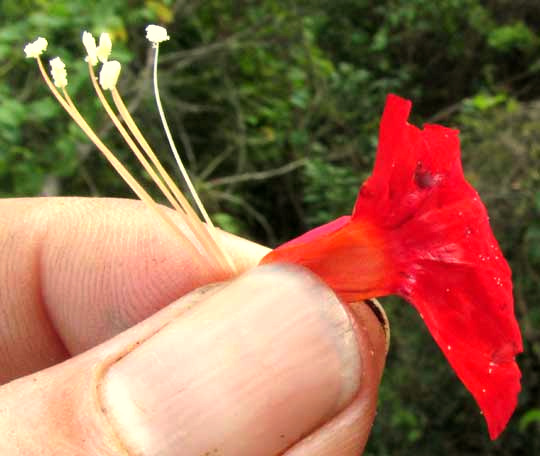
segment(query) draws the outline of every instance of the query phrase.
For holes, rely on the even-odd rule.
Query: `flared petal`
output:
[[[411,303],[419,312],[432,335],[458,376],[474,397],[486,418],[491,438],[496,438],[504,428],[516,407],[521,375],[514,356],[522,351],[521,333],[514,315],[511,272],[492,233],[487,212],[477,193],[464,177],[461,163],[458,131],[436,125],[428,125],[420,129],[408,123],[411,102],[389,94],[381,122],[379,144],[373,173],[361,187],[351,218],[344,217],[318,228],[272,251],[262,262],[284,261],[296,263],[310,268],[335,290],[346,302],[389,294],[398,294]]]

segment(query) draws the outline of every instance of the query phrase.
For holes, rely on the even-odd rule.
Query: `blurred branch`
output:
[[[217,168],[220,164],[224,162],[233,151],[233,147],[229,145],[224,152],[221,153],[214,157],[210,162],[198,175],[198,177],[201,181],[205,182],[208,178]]]
[[[177,0],[172,8],[173,16],[177,19],[184,17],[188,17],[194,14],[197,9],[203,3],[202,0],[190,0],[189,2],[185,0]]]
[[[60,179],[53,174],[48,174],[45,178],[40,192],[40,196],[49,197],[56,196],[60,195],[61,187]]]
[[[85,164],[81,164],[79,167],[79,172],[83,180],[87,185],[90,190],[90,192],[91,196],[96,197],[100,196],[100,192],[95,183],[93,176],[89,173]]]
[[[185,155],[189,164],[189,168],[196,169],[197,165],[197,159],[193,149],[191,140],[189,135],[187,131],[183,120],[184,112],[179,109],[174,109],[171,114],[174,120],[174,124],[178,127],[173,130],[177,130],[179,135],[182,146],[181,154]]]
[[[234,204],[239,206],[261,226],[265,232],[265,234],[270,243],[273,244],[276,242],[276,238],[274,230],[265,216],[248,203],[242,198],[231,194],[227,192],[219,191],[211,191],[215,198],[219,200],[223,200]]]
[[[427,119],[424,123],[437,123],[447,119],[456,113],[462,108],[464,100],[460,100],[440,110]]]
[[[209,56],[232,46],[242,34],[238,33],[223,40],[191,49],[172,52],[167,53],[160,57],[160,64],[173,63],[177,64],[181,63],[185,66],[184,62],[192,63],[192,62]]]
[[[290,173],[306,164],[308,160],[304,158],[302,159],[296,160],[285,165],[271,170],[265,171],[245,173],[213,179],[207,182],[208,187],[216,187],[224,185],[236,184],[244,182],[257,181],[265,180],[282,175]]]
[[[228,49],[244,47],[259,47],[264,44],[262,41],[253,39],[257,32],[265,26],[269,25],[274,19],[272,16],[268,15],[255,24],[240,31],[232,34],[222,39],[222,40],[199,46],[195,48],[167,53],[159,57],[162,64],[170,63],[174,63],[173,67],[177,69],[183,68],[198,60],[203,59],[222,51]],[[244,41],[244,39],[249,39],[249,41]]]
[[[245,122],[245,118],[241,104],[238,96],[238,92],[231,79],[228,71],[226,58],[224,58],[223,66],[224,68],[224,80],[227,96],[234,110],[238,134],[236,136],[235,141],[238,145],[238,149],[236,168],[236,173],[241,173],[245,168],[247,157],[246,138],[247,134],[247,130]]]

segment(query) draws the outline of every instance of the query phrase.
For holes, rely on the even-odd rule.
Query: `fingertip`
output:
[[[384,321],[387,321],[383,309],[377,306],[377,311],[373,311],[373,304],[362,301],[350,304],[346,307],[351,315],[358,343],[358,347],[362,361],[361,379],[359,392],[349,406],[331,420],[288,450],[284,456],[356,456],[362,453],[368,440],[373,424],[376,412],[379,385],[382,377],[387,353],[387,335],[389,331],[385,330]],[[384,313],[379,316],[379,308]]]
[[[308,270],[289,265],[267,265],[252,270],[221,288],[202,303],[171,323],[110,367],[103,381],[102,396],[118,434],[132,451],[147,454],[175,454],[179,447],[187,454],[202,454],[214,448],[221,453],[239,455],[278,454],[329,420],[350,404],[357,393],[361,379],[361,367],[352,318],[333,292]]]

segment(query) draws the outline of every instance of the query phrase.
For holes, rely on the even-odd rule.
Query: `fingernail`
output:
[[[353,319],[333,293],[310,273],[300,268],[277,265],[269,265],[256,268],[227,285],[169,324],[109,368],[100,389],[104,407],[117,433],[129,452],[142,455],[205,454],[228,454],[235,455],[278,454],[333,417],[349,403],[357,393],[361,376],[361,360]]]
[[[390,346],[391,334],[390,326],[388,318],[384,309],[378,300],[374,298],[365,300],[366,305],[370,308],[378,322],[380,323],[382,331],[383,331],[385,340],[385,353],[387,354],[389,350]]]
[[[377,373],[377,377],[381,376],[383,370],[390,343],[390,328],[388,319],[384,310],[380,303],[374,299],[369,299],[364,301],[356,302],[348,304],[348,308],[354,317],[354,322],[357,336],[359,341],[360,357],[365,360],[363,372],[364,375],[371,375],[371,370],[374,368]]]

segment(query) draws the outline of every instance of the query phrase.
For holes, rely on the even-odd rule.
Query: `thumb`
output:
[[[385,357],[384,336],[371,311],[362,306],[357,310],[357,317],[344,308],[332,292],[311,274],[303,269],[274,265],[257,268],[230,283],[195,291],[115,338],[59,365],[9,383],[0,388],[0,454],[85,455],[172,455],[231,454],[238,456],[289,454],[357,454],[353,444],[344,449],[330,436],[335,434],[349,442],[366,439],[374,415],[377,387]],[[351,424],[344,433],[344,420]],[[319,453],[309,448],[324,448]]]

